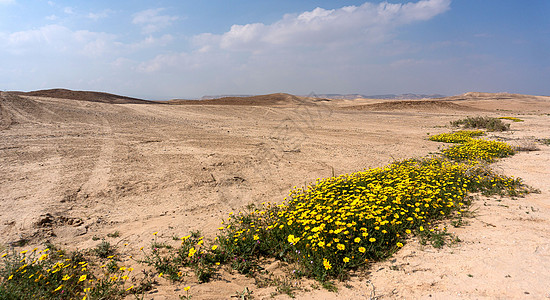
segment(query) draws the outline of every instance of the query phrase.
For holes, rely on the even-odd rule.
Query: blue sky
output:
[[[96,90],[149,99],[196,98],[205,95],[236,94],[263,94],[281,92],[303,95],[314,93],[360,93],[368,95],[394,93],[436,93],[451,95],[472,91],[550,95],[550,0],[458,0],[362,1],[228,0],[88,1],[0,0],[0,90],[19,90],[26,91],[59,87],[80,90]]]

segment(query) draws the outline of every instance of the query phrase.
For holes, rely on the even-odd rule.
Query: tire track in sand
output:
[[[101,128],[103,137],[98,156],[95,162],[90,176],[87,180],[81,187],[81,192],[90,195],[100,193],[107,189],[113,162],[113,157],[115,149],[115,142],[114,133],[111,125],[107,118],[102,114],[98,114],[98,116],[101,120],[102,124]]]

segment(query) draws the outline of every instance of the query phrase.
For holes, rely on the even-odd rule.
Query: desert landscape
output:
[[[550,139],[550,97],[500,93],[468,93],[456,96],[425,100],[358,99],[351,100],[299,97],[284,93],[250,97],[201,100],[148,101],[103,93],[60,90],[30,92],[0,92],[0,251],[32,249],[48,242],[67,250],[92,249],[105,239],[121,251],[121,263],[132,264],[138,279],[140,266],[130,256],[140,258],[142,248],[157,240],[178,245],[174,238],[199,230],[208,238],[215,238],[222,220],[252,204],[267,202],[281,203],[293,187],[305,186],[317,179],[384,166],[394,161],[428,156],[448,146],[428,140],[427,136],[452,131],[449,122],[469,116],[516,117],[524,122],[503,121],[511,124],[509,131],[487,134],[524,150],[494,163],[491,167],[504,175],[522,178],[525,184],[539,191],[520,198],[476,195],[465,224],[459,227],[448,226],[449,231],[462,241],[437,249],[412,239],[390,259],[372,263],[343,282],[335,281],[337,292],[315,287],[314,280],[299,282],[294,296],[299,299],[550,299],[550,146],[540,141]],[[188,285],[193,299],[215,299],[246,298],[238,293],[247,290],[254,299],[288,299],[288,295],[277,292],[275,286],[259,287],[253,279],[234,272],[223,271],[207,283],[200,284],[192,277],[176,284],[158,276],[152,289],[144,294],[145,299],[178,299]],[[267,262],[267,268],[275,273],[281,269],[277,262]]]

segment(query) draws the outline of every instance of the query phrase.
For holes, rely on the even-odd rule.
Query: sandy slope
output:
[[[513,131],[501,135],[511,143],[526,144],[537,138],[550,138],[550,102],[548,98],[513,95],[475,94],[440,100],[446,104],[381,104],[374,100],[297,101],[279,102],[275,105],[185,105],[113,104],[18,95],[2,93],[0,103],[1,114],[0,141],[0,243],[8,247],[26,239],[33,245],[47,240],[73,248],[90,248],[98,244],[92,238],[119,231],[120,237],[107,239],[137,256],[139,247],[148,246],[155,231],[167,242],[192,230],[200,230],[211,237],[216,232],[220,219],[250,203],[269,201],[280,202],[292,187],[323,177],[385,165],[394,160],[424,156],[437,151],[441,144],[427,141],[426,135],[449,131],[448,122],[468,115],[519,116],[526,122],[512,124]],[[300,299],[365,299],[379,295],[382,299],[451,298],[478,299],[541,298],[550,297],[550,182],[550,147],[538,144],[540,151],[524,152],[499,162],[494,166],[506,174],[518,176],[542,192],[522,199],[479,198],[474,204],[475,216],[465,227],[451,229],[465,242],[438,250],[411,241],[391,260],[372,265],[368,272],[353,277],[347,287],[341,282],[338,294],[320,290],[298,293]],[[224,274],[221,279],[200,285],[191,280],[193,299],[226,299],[248,286],[257,298],[268,298],[274,288],[256,288],[252,280],[236,274]],[[160,286],[147,299],[172,299],[184,293],[160,279]],[[345,108],[360,104],[372,107]]]

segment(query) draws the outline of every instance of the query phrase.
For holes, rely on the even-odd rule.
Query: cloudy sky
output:
[[[453,95],[470,91],[507,92],[543,95],[550,95],[550,0],[391,0],[387,1],[239,0],[157,0],[104,0],[86,1],[0,0],[0,90],[19,90],[26,91],[51,88],[103,91],[148,99],[195,98],[205,95],[236,94],[263,94],[281,92],[303,95],[314,93],[360,93],[368,95],[394,93],[437,93]]]

